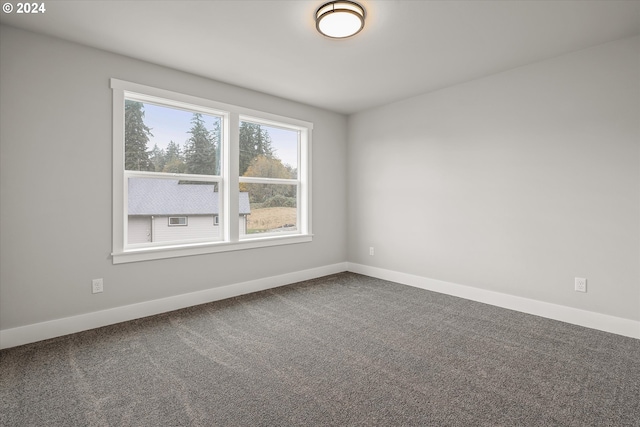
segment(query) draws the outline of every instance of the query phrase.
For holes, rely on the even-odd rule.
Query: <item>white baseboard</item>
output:
[[[347,263],[347,270],[353,272],[394,282],[492,305],[512,310],[586,327],[629,337],[640,339],[640,322],[608,315],[510,295],[423,277],[355,263]]]
[[[13,347],[153,315],[210,302],[277,287],[345,271],[349,271],[424,289],[509,309],[634,338],[640,339],[640,322],[607,315],[466,286],[399,272],[355,263],[344,262],[326,266],[279,275],[181,295],[143,302],[90,313],[23,326],[10,329],[0,330],[0,349]]]
[[[13,347],[118,323],[197,305],[273,288],[340,272],[347,271],[347,263],[336,264],[259,279],[206,290],[138,303],[60,319],[53,320],[4,330],[0,330],[0,349]]]

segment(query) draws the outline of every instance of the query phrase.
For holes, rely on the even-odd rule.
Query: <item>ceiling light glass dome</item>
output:
[[[332,1],[321,6],[316,12],[316,27],[319,32],[324,35],[331,38],[344,38],[352,36],[356,34],[362,30],[364,26],[365,12],[364,8],[357,3],[344,0],[346,1]]]

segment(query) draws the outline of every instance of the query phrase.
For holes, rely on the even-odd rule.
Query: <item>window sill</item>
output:
[[[247,239],[237,242],[210,242],[198,244],[190,244],[143,248],[127,250],[119,253],[112,253],[113,264],[118,264],[163,259],[181,257],[242,250],[274,246],[311,242],[313,237],[310,233],[303,235],[294,235],[262,237]]]

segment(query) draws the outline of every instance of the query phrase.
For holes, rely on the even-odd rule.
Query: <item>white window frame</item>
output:
[[[169,216],[168,219],[168,226],[172,227],[175,226],[188,226],[188,217],[186,216]],[[179,221],[178,223],[174,224],[171,223],[172,218],[173,219],[178,219],[178,220],[182,219],[185,221]]]
[[[313,123],[295,119],[162,89],[111,78],[110,82],[113,98],[113,222],[112,259],[115,264],[223,252],[307,242],[312,241],[311,214],[311,146]],[[218,182],[221,199],[219,217],[221,232],[221,240],[171,243],[140,247],[126,244],[128,175],[145,175],[150,177],[167,178],[167,174],[124,171],[124,99],[132,97],[142,100],[147,99],[151,101],[166,100],[165,105],[178,108],[182,104],[185,109],[223,116],[221,132],[221,177],[210,177],[197,175],[171,174],[171,176],[186,179]],[[256,237],[249,235],[240,237],[239,218],[239,124],[241,119],[300,131],[298,158],[298,179],[294,180],[298,188],[298,228],[296,232],[260,234]]]
[[[304,211],[301,208],[302,203],[299,203],[303,197],[303,193],[301,188],[300,171],[300,165],[303,160],[301,154],[301,147],[304,136],[302,131],[297,127],[286,126],[281,123],[274,122],[257,117],[251,117],[244,115],[240,115],[240,121],[250,122],[255,124],[295,131],[301,131],[298,133],[297,152],[298,178],[294,179],[284,179],[257,177],[239,177],[239,183],[258,184],[276,184],[293,185],[297,187],[297,209],[296,216],[298,227],[306,228],[306,225],[303,216]],[[298,230],[294,231],[282,231],[267,233],[260,233],[260,237],[280,236],[286,234],[298,234]],[[243,241],[255,238],[248,233],[240,237]]]

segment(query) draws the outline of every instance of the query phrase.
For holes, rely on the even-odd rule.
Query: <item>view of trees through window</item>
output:
[[[221,137],[222,117],[126,99],[125,104],[125,169],[131,171],[146,171],[173,174],[221,175]],[[246,234],[297,230],[298,131],[249,121],[241,121],[239,132],[239,158],[240,192],[248,193],[251,213],[245,217],[247,222],[241,229]],[[193,180],[179,182],[193,184]]]
[[[213,175],[220,175],[220,133],[221,117],[210,116],[195,112],[190,112],[129,100],[125,100],[125,166],[126,170]],[[152,126],[145,120],[146,110],[152,110],[154,114]],[[183,137],[179,142],[173,141],[175,137]],[[175,128],[176,123],[182,128]]]
[[[259,182],[241,182],[240,187],[240,192],[248,192],[251,206],[251,215],[248,216],[246,234],[280,231],[291,231],[297,229],[297,185],[269,182],[269,179],[296,179],[298,174],[297,167],[297,132],[270,127],[243,120],[240,124],[240,164],[239,173],[241,177],[258,179],[265,178]],[[284,163],[281,157],[288,156],[288,162]],[[272,134],[278,135],[278,139],[272,138]]]

